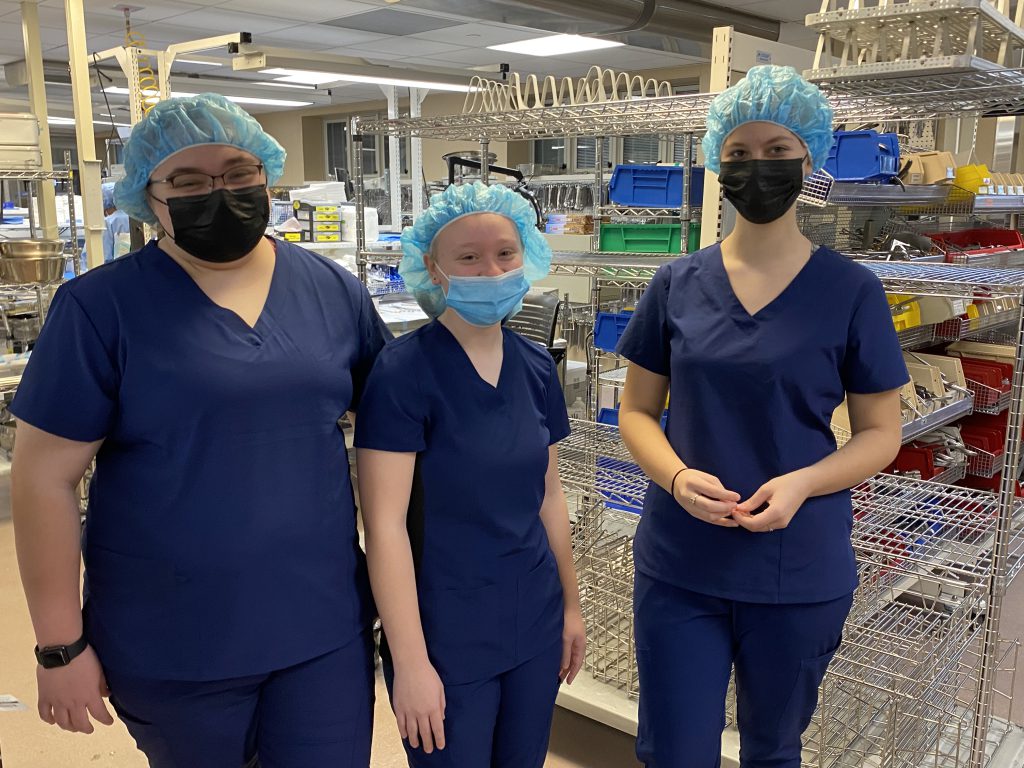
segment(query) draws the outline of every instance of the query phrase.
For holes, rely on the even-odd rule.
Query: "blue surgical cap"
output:
[[[791,67],[764,65],[751,68],[741,81],[716,96],[711,104],[707,120],[707,132],[702,141],[706,168],[717,174],[720,168],[722,146],[729,135],[740,125],[748,122],[763,121],[777,124],[796,134],[806,144],[814,171],[824,166],[833,142],[833,110],[818,87],[806,81]]]
[[[105,210],[116,207],[114,198],[115,182],[110,182],[101,184],[102,199],[104,211]]]
[[[546,240],[536,227],[536,213],[531,204],[521,195],[509,188],[500,184],[489,186],[478,181],[472,184],[450,185],[443,192],[432,195],[429,206],[416,220],[413,225],[404,229],[401,238],[403,257],[398,269],[408,290],[412,293],[423,310],[431,317],[437,317],[445,310],[446,302],[442,289],[433,283],[424,261],[424,255],[430,252],[433,240],[444,226],[461,217],[478,213],[495,213],[510,219],[516,227],[523,247],[525,277],[532,283],[544,278],[550,272],[551,250]]]
[[[286,153],[282,146],[262,128],[255,118],[221,95],[212,92],[194,96],[173,98],[157,103],[133,129],[124,154],[125,177],[116,183],[116,206],[132,217],[152,224],[158,222],[146,198],[146,188],[153,170],[177,152],[198,145],[229,145],[251,153],[264,165],[269,184],[275,182],[283,173]]]

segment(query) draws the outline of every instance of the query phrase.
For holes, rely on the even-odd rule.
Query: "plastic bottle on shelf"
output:
[[[577,397],[570,407],[567,410],[569,418],[581,420],[586,418],[586,405],[581,397]]]

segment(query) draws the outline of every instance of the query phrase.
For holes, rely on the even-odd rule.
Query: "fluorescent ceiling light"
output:
[[[563,34],[530,39],[511,43],[489,46],[488,49],[512,53],[536,56],[555,56],[621,46],[625,43],[574,35],[567,35]]]
[[[277,82],[283,84],[295,84],[315,86],[338,81],[339,77],[336,73],[278,68],[261,70],[259,74],[274,76]]]
[[[262,74],[275,76],[275,81],[284,84],[324,85],[329,83],[344,82],[350,82],[445,91],[462,92],[467,92],[471,90],[469,85],[445,83],[431,81],[336,73],[319,71],[297,70],[276,68],[259,71]]]
[[[73,118],[57,116],[48,116],[47,119],[48,124],[55,125],[67,125],[72,126],[77,125],[77,121]],[[112,122],[101,120],[93,120],[95,125],[110,127]],[[112,125],[117,126],[130,127],[130,124],[114,123]]]
[[[268,86],[286,88],[308,90],[316,90],[316,86],[312,85],[305,85],[296,83],[284,82],[258,81],[254,84],[261,86]]]
[[[174,63],[179,63],[196,65],[211,66],[218,67],[223,66],[223,63],[211,61],[204,61],[181,58],[175,58]]]
[[[224,97],[230,101],[244,105],[278,106],[281,107],[297,107],[310,106],[314,102],[290,100],[250,97],[232,96],[224,94]],[[130,91],[126,88],[120,87],[111,87],[106,89],[110,93],[128,95]],[[193,97],[198,95],[197,93],[172,91],[171,97]]]

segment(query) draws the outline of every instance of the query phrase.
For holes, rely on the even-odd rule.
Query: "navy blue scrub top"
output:
[[[570,434],[565,404],[553,359],[545,349],[503,328],[504,357],[497,388],[482,380],[456,338],[436,320],[390,343],[380,354],[371,375],[356,424],[356,447],[417,454],[412,493],[407,519],[416,570],[419,605],[428,654],[442,679],[449,684],[487,679],[536,656],[560,637],[563,614],[562,592],[555,563],[539,513],[544,498],[550,446]]]
[[[191,277],[153,242],[137,252],[90,271],[59,288],[11,409],[17,418],[47,432],[76,441],[104,440],[97,456],[83,549],[86,566],[85,630],[105,666],[149,679],[212,680],[262,673],[304,661],[341,646],[369,625],[373,612],[357,530],[345,441],[337,420],[348,410],[356,410],[375,357],[390,336],[359,281],[333,262],[281,241],[266,305],[253,329],[233,312],[213,304]]]
[[[747,499],[767,480],[815,464],[837,449],[829,421],[846,392],[864,394],[885,392],[905,385],[908,375],[883,288],[873,273],[829,248],[819,247],[782,294],[752,317],[733,293],[717,244],[659,268],[618,344],[618,352],[639,366],[670,379],[669,416],[665,434],[685,465],[717,476],[726,488]],[[660,486],[650,483],[634,545],[636,568],[646,575],[689,590],[721,598],[760,603],[811,603],[843,597],[857,587],[856,567],[851,545],[852,511],[849,491],[808,499],[785,530],[763,534],[711,525],[692,517]]]

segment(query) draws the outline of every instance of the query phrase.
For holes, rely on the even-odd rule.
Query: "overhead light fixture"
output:
[[[223,66],[223,62],[207,61],[179,58],[175,58],[174,63],[219,67]]]
[[[261,74],[275,76],[275,82],[316,86],[339,82],[350,82],[456,92],[468,92],[473,89],[468,85],[419,80],[316,71],[275,68],[260,71]]]
[[[53,125],[62,125],[73,126],[77,125],[76,119],[68,117],[54,116],[47,116],[47,123]],[[105,126],[117,126],[130,127],[130,124],[112,123],[110,121],[98,120],[94,120],[94,125]]]
[[[233,96],[224,94],[225,98],[235,103],[243,105],[277,106],[280,107],[298,107],[311,106],[314,102],[290,100],[250,97]],[[127,95],[130,93],[128,89],[123,87],[115,86],[106,89],[108,93]],[[171,97],[193,97],[199,94],[190,92],[179,92],[175,91],[171,93]]]
[[[530,39],[517,42],[488,46],[489,50],[543,57],[565,55],[575,53],[623,46],[624,43],[575,35],[563,34]]]
[[[256,81],[254,85],[264,86],[268,86],[284,88],[308,90],[316,90],[316,86],[312,85],[306,85],[295,83],[264,81]]]

